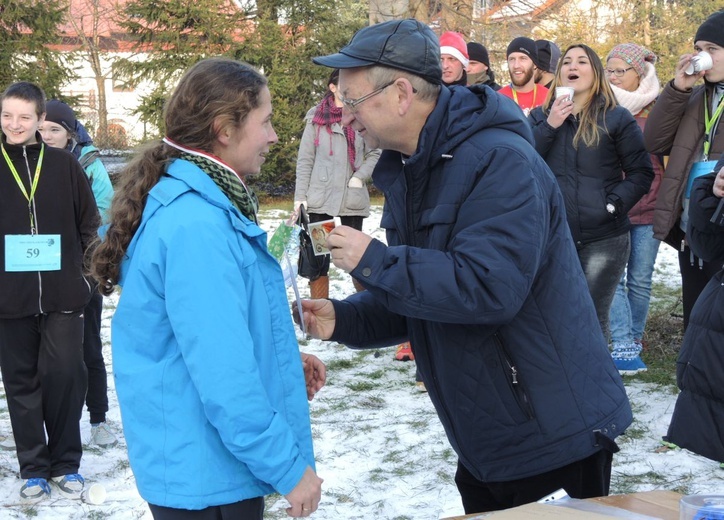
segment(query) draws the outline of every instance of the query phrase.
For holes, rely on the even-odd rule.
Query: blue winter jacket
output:
[[[386,229],[388,246],[374,239],[351,274],[368,289],[335,304],[336,324],[333,339],[357,347],[387,346],[409,338],[420,372],[451,443],[464,466],[482,482],[508,481],[540,474],[583,459],[602,449],[616,450],[613,440],[631,423],[632,415],[626,393],[602,334],[566,220],[565,207],[556,180],[542,158],[535,151],[531,129],[514,102],[485,87],[442,89],[438,102],[422,130],[416,153],[405,160],[398,152],[384,151],[372,177],[386,198],[381,227]]]
[[[200,509],[266,495],[275,490],[287,495],[299,482],[307,466],[314,467],[310,421],[302,365],[279,265],[266,249],[266,233],[239,213],[208,176],[188,161],[175,160],[148,196],[141,223],[130,244],[121,268],[122,291],[112,323],[113,367],[130,462],[141,496],[151,504],[184,509]]]

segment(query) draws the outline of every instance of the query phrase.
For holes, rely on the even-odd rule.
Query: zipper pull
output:
[[[517,375],[517,370],[515,366],[511,366],[510,369],[511,367],[512,384],[516,385],[518,384]]]
[[[683,252],[685,251],[686,243],[685,239],[682,239],[681,242],[680,251]]]

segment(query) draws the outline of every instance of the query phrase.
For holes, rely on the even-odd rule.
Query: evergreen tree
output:
[[[17,81],[31,81],[41,86],[49,97],[57,97],[60,93],[60,87],[72,78],[72,70],[63,63],[58,52],[52,50],[52,45],[61,43],[58,27],[64,19],[64,12],[67,7],[63,0],[4,0],[0,4],[0,85],[2,89]]]

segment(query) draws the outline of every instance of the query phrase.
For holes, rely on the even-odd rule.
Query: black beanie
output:
[[[469,59],[475,61],[485,64],[489,68],[490,66],[489,57],[487,49],[481,44],[476,42],[467,42],[467,47]]]
[[[519,52],[528,55],[536,64],[538,61],[538,55],[536,45],[533,39],[525,37],[518,37],[512,40],[508,46],[506,54],[506,59],[512,52]]]
[[[702,40],[713,43],[724,48],[724,10],[722,10],[709,16],[697,30],[694,40],[695,43]]]
[[[61,101],[57,100],[49,100],[46,104],[46,113],[45,120],[62,126],[71,133],[75,133],[76,123],[76,118],[74,112],[68,105]]]

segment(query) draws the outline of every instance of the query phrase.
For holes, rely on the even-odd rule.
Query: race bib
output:
[[[59,234],[42,234],[38,235],[5,235],[5,272],[54,271],[61,270],[61,238]]]
[[[701,161],[693,163],[687,182],[687,187],[685,195],[685,198],[690,198],[693,183],[696,178],[713,172],[717,161]]]

